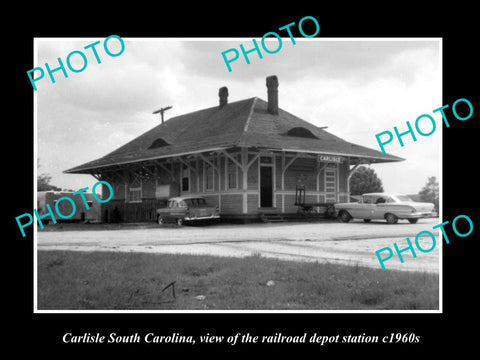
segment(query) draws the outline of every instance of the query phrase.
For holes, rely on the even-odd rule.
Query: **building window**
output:
[[[182,191],[188,192],[189,190],[189,178],[187,177],[182,177]]]
[[[187,166],[183,166],[182,171],[182,177],[181,190],[184,191],[188,192],[189,191],[190,179],[190,171],[188,167]]]
[[[125,201],[128,202],[142,202],[142,181],[139,176],[134,176],[132,175],[130,182],[126,187],[125,195],[126,197]]]
[[[205,177],[205,190],[213,190],[214,186],[214,170],[212,166],[209,163],[205,162],[204,161]]]
[[[129,190],[129,202],[141,202],[141,199],[142,191],[141,187],[134,187],[136,188],[130,187]]]
[[[231,159],[227,158],[227,173],[228,185],[228,189],[237,189],[238,187],[238,168],[237,166]],[[238,161],[238,156],[233,156],[237,161]]]

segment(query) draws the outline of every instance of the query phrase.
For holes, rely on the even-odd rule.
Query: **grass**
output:
[[[333,309],[348,310],[380,310],[384,309],[399,310],[438,309],[439,278],[437,274],[394,271],[383,271],[364,267],[329,264],[293,262],[263,258],[256,255],[244,258],[235,258],[187,255],[104,252],[38,251],[38,310],[69,310],[158,310],[329,310]],[[175,285],[162,290],[175,280]],[[205,299],[196,299],[201,294]]]

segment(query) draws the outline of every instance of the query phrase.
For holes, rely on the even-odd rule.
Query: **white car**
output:
[[[396,195],[384,193],[368,193],[362,195],[359,202],[345,203],[338,203],[334,205],[335,209],[335,213],[340,220],[344,222],[348,222],[352,219],[357,218],[369,222],[373,219],[385,219],[389,224],[393,224],[397,223],[399,219],[406,219],[411,223],[415,223],[421,218],[430,217],[434,215],[433,211],[434,207],[434,203],[419,202],[415,202],[406,195]]]

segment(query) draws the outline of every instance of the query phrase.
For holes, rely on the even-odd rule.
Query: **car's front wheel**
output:
[[[163,217],[159,216],[158,215],[157,221],[159,225],[163,225],[165,223]]]
[[[346,211],[341,211],[339,215],[339,217],[341,221],[346,223],[350,221],[352,218],[350,214]]]
[[[385,218],[388,224],[396,224],[398,221],[398,217],[393,214],[389,213],[385,215]]]

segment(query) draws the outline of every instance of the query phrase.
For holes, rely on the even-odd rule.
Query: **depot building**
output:
[[[298,184],[305,188],[305,202],[322,203],[345,202],[349,200],[349,178],[358,165],[401,161],[401,158],[348,142],[280,108],[278,96],[278,80],[275,75],[266,78],[267,100],[255,97],[228,103],[228,88],[219,88],[219,105],[171,118],[103,157],[64,171],[71,174],[90,174],[97,179],[109,182],[114,191],[113,199],[102,205],[102,221],[156,221],[156,209],[165,205],[167,198],[188,195],[203,196],[211,204],[218,205],[223,218],[256,218],[266,211],[275,211],[282,214],[296,213],[295,197]]]

